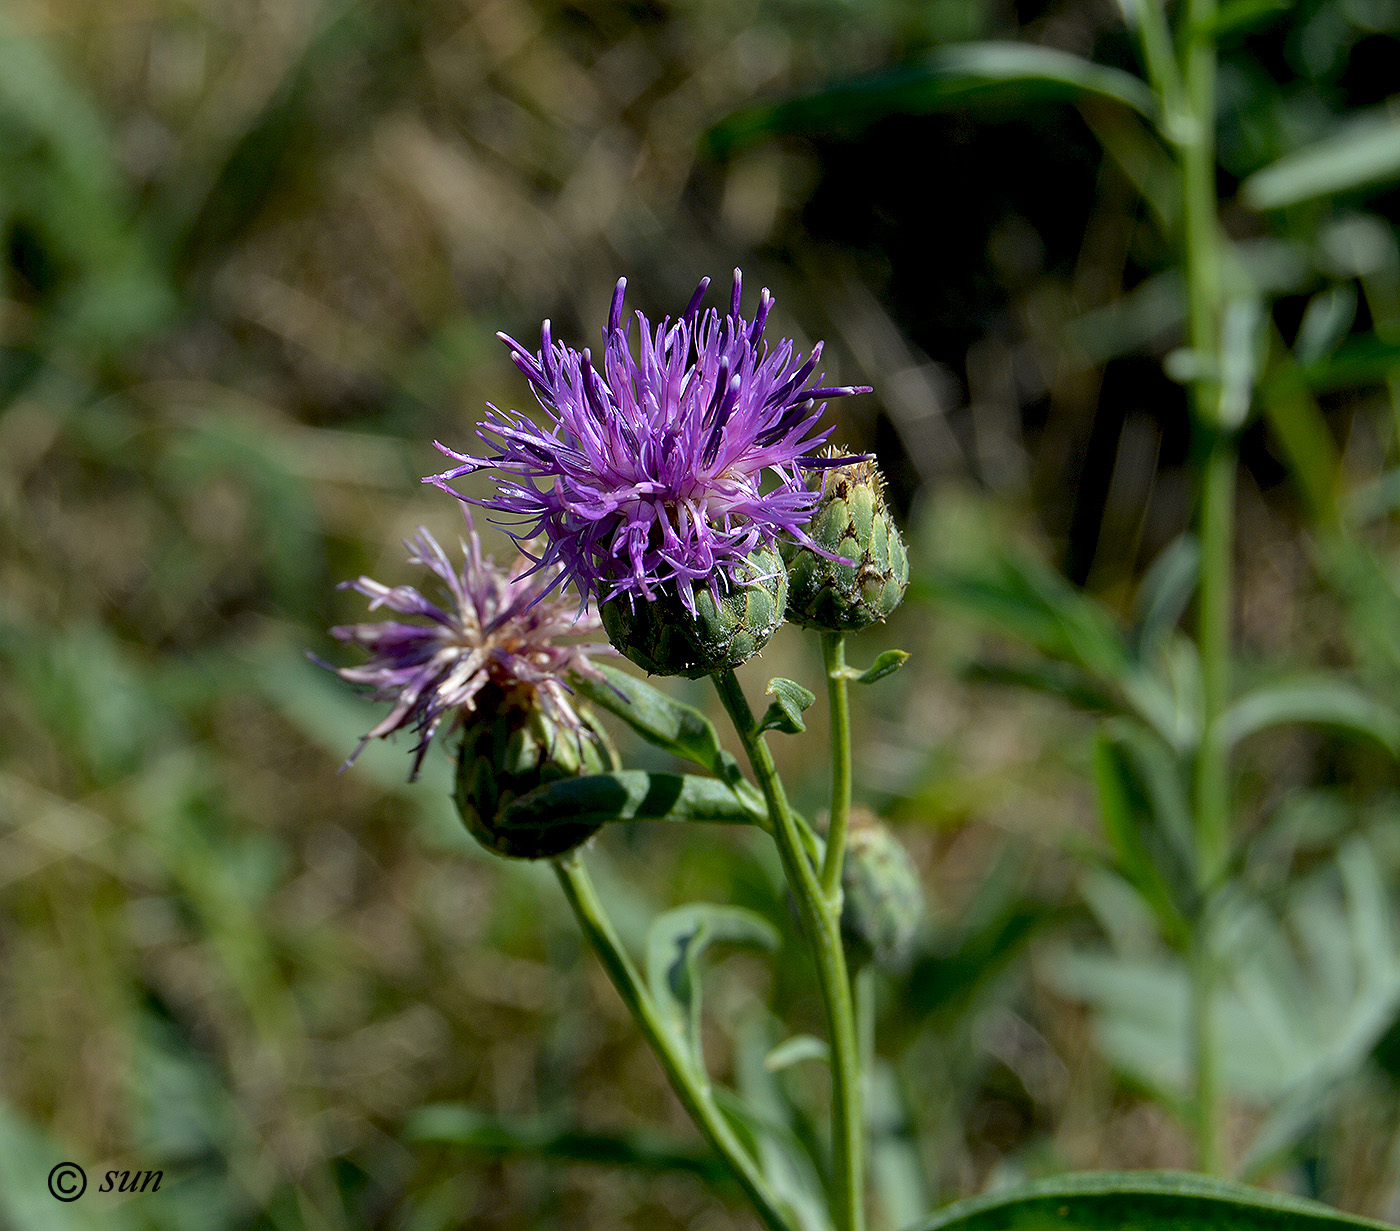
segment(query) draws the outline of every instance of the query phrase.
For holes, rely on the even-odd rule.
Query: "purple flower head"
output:
[[[615,653],[609,645],[557,644],[559,636],[600,631],[597,615],[557,596],[546,597],[555,579],[538,569],[533,557],[521,556],[508,574],[482,555],[479,539],[467,513],[468,540],[460,545],[466,558],[459,573],[435,539],[422,527],[406,542],[410,563],[428,567],[444,585],[449,604],[444,608],[427,599],[411,586],[387,587],[367,577],[342,584],[370,597],[370,610],[383,606],[401,614],[425,619],[427,623],[388,622],[334,627],[329,632],[339,640],[363,646],[373,657],[361,667],[329,668],[351,683],[372,686],[374,700],[393,700],[391,712],[368,733],[344,765],[348,768],[370,740],[410,727],[418,736],[410,779],[415,778],[432,738],[449,717],[453,726],[475,710],[477,695],[490,683],[505,691],[531,690],[542,709],[560,728],[581,738],[590,733],[570,701],[564,674],[570,671],[601,681],[602,675],[589,659],[589,653]]]
[[[703,280],[681,317],[654,326],[638,311],[638,353],[633,352],[630,321],[623,318],[625,279],[618,282],[605,334],[600,371],[590,354],[553,341],[546,320],[538,353],[501,334],[551,422],[542,429],[520,412],[492,409],[477,435],[495,451],[480,459],[436,445],[459,465],[426,479],[468,502],[521,518],[546,544],[540,567],[560,566],[559,582],[573,580],[583,599],[649,601],[673,587],[688,611],[694,612],[694,586],[700,582],[717,598],[734,581],[749,581],[741,566],[746,557],[785,533],[810,546],[804,528],[819,497],[804,485],[799,470],[841,464],[814,455],[832,429],[818,427],[826,399],[870,391],[862,387],[820,387],[820,342],[805,361],[786,338],[773,347],[761,336],[774,300],[764,288],[753,320],[740,315],[741,275],[736,269],[729,314],[699,308],[710,280]],[[494,499],[482,500],[453,492],[451,481],[485,467],[505,472]],[[764,491],[765,470],[777,480]]]

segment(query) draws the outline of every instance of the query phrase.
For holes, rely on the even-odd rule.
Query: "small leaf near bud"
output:
[[[880,654],[872,665],[863,672],[848,668],[843,677],[863,684],[872,684],[892,674],[901,668],[910,656],[908,652],[896,649],[891,649]]]
[[[788,734],[797,734],[805,731],[805,722],[801,714],[815,703],[816,698],[814,693],[794,681],[775,676],[768,684],[766,694],[774,698],[757,727],[757,734],[773,728]]]

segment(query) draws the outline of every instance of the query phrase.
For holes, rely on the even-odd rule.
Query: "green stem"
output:
[[[1197,638],[1202,677],[1202,726],[1194,764],[1195,841],[1200,908],[1194,913],[1190,956],[1192,1056],[1196,1082],[1193,1120],[1200,1169],[1209,1173],[1219,1168],[1218,1127],[1220,1115],[1214,1018],[1215,974],[1208,900],[1227,872],[1231,843],[1229,755],[1216,730],[1230,699],[1234,506],[1236,451],[1232,431],[1220,421],[1223,298],[1216,176],[1215,118],[1216,50],[1213,31],[1217,0],[1188,0],[1183,19],[1185,125],[1177,136],[1183,207],[1183,241],[1191,348],[1196,358],[1196,377],[1192,384],[1194,427],[1199,443],[1198,509],[1201,569],[1197,608]]]
[[[1228,749],[1217,733],[1218,723],[1229,703],[1231,691],[1231,651],[1234,496],[1236,460],[1233,442],[1215,432],[1203,461],[1200,482],[1199,536],[1202,551],[1197,620],[1197,638],[1201,664],[1203,723],[1195,770],[1196,839],[1199,889],[1207,895],[1225,875],[1231,853]]]
[[[697,1070],[667,1028],[656,1005],[632,961],[616,935],[576,850],[553,861],[557,877],[584,935],[600,959],[614,985],[665,1070],[678,1097],[703,1134],[732,1170],[769,1231],[795,1231],[794,1226],[716,1103],[706,1074]]]
[[[827,685],[831,734],[831,793],[830,816],[821,881],[824,895],[839,917],[844,853],[849,822],[851,798],[851,743],[848,682],[845,673],[845,633],[840,631],[824,631],[821,638]]]
[[[839,913],[832,909],[805,850],[770,752],[734,673],[727,670],[712,676],[718,693],[742,741],[768,806],[769,816],[785,874],[797,904],[799,916],[814,957],[830,1046],[832,1091],[832,1130],[835,1202],[834,1221],[838,1231],[864,1231],[864,1122],[861,1097],[860,1059],[851,995],[840,931]]]

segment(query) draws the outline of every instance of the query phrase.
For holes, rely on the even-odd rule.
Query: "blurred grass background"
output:
[[[1161,368],[1182,324],[1160,152],[1128,109],[1007,90],[923,90],[928,52],[974,38],[1015,39],[1130,67],[1131,43],[1107,2],[694,0],[572,4],[549,0],[10,0],[0,23],[0,1224],[28,1228],[711,1228],[746,1225],[540,869],[481,856],[452,816],[441,753],[410,789],[406,746],[369,748],[350,773],[335,773],[375,712],[303,657],[363,609],[333,584],[361,573],[412,584],[399,541],[420,522],[451,542],[460,514],[418,478],[441,467],[433,439],[468,448],[484,402],[527,404],[496,330],[593,342],[617,276],[654,317],[681,307],[700,275],[774,289],[774,332],[827,343],[827,374],[877,391],[839,408],[841,440],[879,453],[916,560],[910,602],[851,651],[913,650],[912,667],[858,701],[860,788],[915,852],[934,905],[917,964],[882,997],[888,1072],[876,1176],[889,1222],[1003,1179],[1071,1167],[1184,1165],[1182,1130],[1103,1045],[1051,960],[1134,916],[1079,892],[1097,842],[1087,719],[963,670],[991,647],[1005,679],[1019,651],[951,614],[947,571],[1015,548],[1126,619],[1146,569],[1191,519],[1185,399]],[[1277,347],[1305,376],[1283,381],[1245,437],[1238,628],[1243,658],[1350,665],[1389,687],[1400,674],[1393,629],[1319,564],[1319,509],[1337,476],[1384,514],[1400,374],[1400,194],[1386,179],[1264,210],[1235,194],[1252,172],[1358,122],[1393,123],[1400,9],[1392,0],[1237,3],[1222,38],[1221,189],[1236,254],[1272,303]],[[1400,1215],[1393,1016],[1376,1028],[1326,1117],[1286,1159],[1280,1182],[1366,1213]],[[1246,769],[1252,826],[1291,800],[1308,802],[1278,863],[1303,868],[1352,833],[1393,834],[1395,766],[1318,736],[1263,743]],[[772,854],[749,834],[609,831],[593,858],[630,936],[655,906],[706,896],[787,915]],[[740,1068],[766,1000],[798,1026],[818,1020],[806,972],[734,954],[715,969],[713,1063]],[[749,675],[815,678],[814,647],[787,629]],[[821,759],[789,740],[777,747],[800,804],[819,808]],[[164,1168],[162,1192],[124,1200],[92,1191],[108,1168]],[[78,1159],[95,1179],[84,1201],[58,1207],[42,1178],[59,1158]],[[431,1103],[467,1104],[480,1115],[434,1134],[413,1114]],[[1387,887],[1400,860],[1393,836],[1372,845]],[[1383,515],[1365,531],[1380,560],[1395,548]]]

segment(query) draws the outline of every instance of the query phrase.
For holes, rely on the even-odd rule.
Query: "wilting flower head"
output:
[[[428,567],[444,585],[450,602],[445,610],[410,586],[387,587],[367,577],[343,584],[371,598],[370,610],[383,606],[404,615],[425,618],[428,623],[384,622],[335,627],[329,631],[339,640],[363,646],[373,657],[361,667],[329,668],[351,683],[372,686],[375,700],[393,700],[391,712],[368,733],[345,764],[349,765],[369,741],[409,727],[417,734],[411,777],[416,777],[429,743],[446,720],[453,725],[475,709],[478,693],[493,683],[504,694],[529,693],[560,729],[588,739],[592,732],[571,703],[563,676],[569,670],[594,679],[603,678],[587,655],[612,651],[607,645],[557,644],[556,637],[600,630],[596,614],[558,596],[546,597],[554,579],[522,555],[508,574],[482,555],[480,542],[468,514],[468,540],[461,545],[465,558],[460,572],[454,569],[443,549],[424,527],[405,542],[411,563]]]
[[[798,469],[838,464],[814,455],[831,430],[818,427],[826,399],[870,390],[856,387],[819,387],[820,342],[805,361],[786,338],[772,348],[761,336],[773,302],[765,288],[752,321],[740,315],[741,275],[736,269],[729,314],[699,308],[710,280],[703,280],[680,318],[653,326],[641,312],[635,313],[639,335],[636,355],[623,310],[625,279],[618,282],[604,336],[601,372],[590,354],[553,341],[546,320],[538,353],[501,334],[551,422],[542,429],[520,412],[492,409],[477,435],[497,451],[481,459],[436,446],[460,465],[425,480],[450,490],[450,481],[490,466],[519,478],[501,481],[495,499],[458,498],[522,518],[548,542],[540,564],[561,566],[560,580],[573,580],[584,599],[650,601],[672,588],[692,614],[697,581],[717,599],[747,556],[785,532],[806,543],[804,528],[818,497],[803,484]],[[765,469],[778,479],[770,491],[760,489]]]

